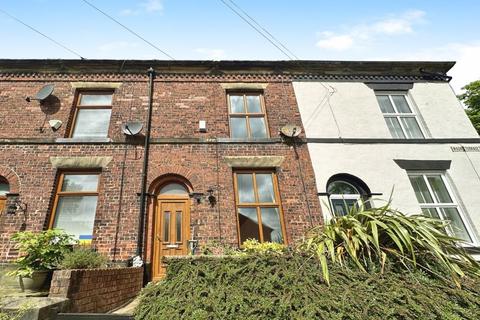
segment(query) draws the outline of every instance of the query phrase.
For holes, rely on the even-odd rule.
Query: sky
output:
[[[234,0],[236,4],[251,16],[300,59],[325,60],[415,60],[458,61],[449,74],[453,77],[452,86],[457,94],[465,84],[480,79],[480,0],[337,0],[333,1],[315,0]],[[284,60],[288,58],[218,0],[88,0],[177,60],[190,59],[239,60]],[[0,8],[35,28],[88,59],[169,59],[167,57],[107,18],[81,0],[0,0]],[[57,58],[74,59],[79,57],[44,38],[0,11],[0,58]]]

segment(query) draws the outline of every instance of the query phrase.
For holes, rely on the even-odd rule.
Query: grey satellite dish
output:
[[[124,134],[131,136],[136,135],[141,132],[141,131],[143,128],[143,124],[140,122],[135,122],[131,121],[133,122],[129,122],[122,124],[122,130]]]
[[[42,102],[48,98],[53,93],[54,89],[54,84],[48,84],[41,88],[34,97],[26,97],[26,101],[29,102],[32,100],[36,100]]]
[[[282,127],[280,131],[284,136],[291,137],[291,138],[299,136],[302,131],[302,130],[299,126],[291,125],[284,125],[286,126]]]

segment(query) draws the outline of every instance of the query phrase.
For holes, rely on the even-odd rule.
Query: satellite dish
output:
[[[282,127],[280,131],[284,136],[291,137],[291,138],[299,136],[302,131],[302,130],[299,126],[291,125],[284,125],[286,126]]]
[[[54,89],[54,84],[48,84],[41,88],[34,97],[28,97],[27,96],[26,101],[29,102],[32,100],[37,100],[41,102],[42,102],[45,100],[53,93]]]
[[[121,125],[123,126],[121,127],[124,134],[131,136],[136,135],[141,132],[141,131],[143,128],[143,124],[140,122],[135,122],[131,121],[133,122],[127,122]]]

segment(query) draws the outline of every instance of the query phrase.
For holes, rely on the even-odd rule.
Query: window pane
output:
[[[360,193],[354,186],[349,183],[342,181],[334,181],[328,185],[327,192],[330,194],[349,194],[351,195],[360,194]]]
[[[84,239],[88,239],[92,237],[97,203],[97,196],[64,196],[59,198],[56,211],[54,224],[53,227],[56,228],[61,229],[79,239],[81,237]]]
[[[251,136],[255,138],[266,138],[267,136],[265,121],[263,117],[250,117],[249,120],[250,126]]]
[[[247,105],[247,109],[249,113],[261,113],[262,111],[261,107],[260,96],[256,95],[254,96],[248,96],[246,97]]]
[[[453,202],[443,181],[440,175],[435,175],[437,176],[428,176],[427,179],[429,183],[434,194],[434,196],[437,202],[442,203],[451,203]]]
[[[80,102],[79,105],[86,106],[100,106],[111,105],[112,103],[112,95],[110,94],[82,94],[80,98]]]
[[[391,96],[396,108],[398,113],[412,113],[412,112],[404,95],[393,95]]]
[[[181,211],[177,211],[176,214],[176,242],[182,242],[182,213]]]
[[[417,121],[416,118],[412,117],[400,117],[407,136],[409,137],[407,138],[424,138],[424,137],[419,126]]]
[[[94,175],[88,174],[65,174],[64,177],[62,186],[61,191],[74,192],[92,191],[95,192],[97,191],[98,181],[99,175],[93,174]]]
[[[261,208],[262,227],[263,235],[263,241],[268,242],[272,242],[283,243],[283,237],[278,208]]]
[[[163,226],[163,240],[164,242],[168,242],[170,237],[170,217],[171,213],[169,211],[165,211],[164,213]]]
[[[253,183],[253,178],[252,174],[237,174],[237,184],[239,199],[239,203],[251,203],[255,202],[254,190]]]
[[[416,197],[419,203],[433,203],[433,200],[428,190],[428,188],[423,178],[423,176],[409,176],[410,181],[415,192]]]
[[[171,183],[166,185],[160,190],[159,195],[188,195],[188,192],[183,185],[176,183]]]
[[[230,112],[233,113],[245,113],[244,102],[243,96],[230,96],[230,108],[231,108]]]
[[[275,203],[275,198],[272,174],[256,174],[256,179],[257,189],[259,200],[259,202],[266,203]]]
[[[401,139],[405,138],[405,136],[399,123],[397,118],[393,117],[385,117],[385,120],[389,129],[390,132],[393,138],[401,138]]]
[[[440,219],[440,217],[437,211],[437,209],[433,208],[422,208],[422,212],[423,214],[432,218]]]
[[[461,218],[457,209],[455,208],[441,208],[443,214],[445,219],[450,221],[450,225],[447,227],[452,234],[452,235],[465,241],[470,243],[473,241],[469,235],[464,223]]]
[[[0,182],[0,195],[4,195],[8,193],[10,189],[9,185],[8,183],[4,183]]]
[[[76,123],[74,128],[73,137],[107,137],[111,113],[111,109],[79,109],[77,113]]]
[[[240,117],[232,117],[231,120],[231,130],[232,138],[247,138],[248,136],[246,122],[246,118]]]
[[[240,233],[240,237],[241,243],[248,239],[255,239],[260,241],[259,230],[257,212],[256,208],[238,208],[239,218]]]
[[[380,106],[382,113],[395,113],[394,109],[388,96],[386,95],[377,95],[377,100]]]
[[[358,199],[341,199],[337,198],[335,199],[331,199],[332,208],[334,215],[339,216],[344,216],[346,215],[356,206]]]

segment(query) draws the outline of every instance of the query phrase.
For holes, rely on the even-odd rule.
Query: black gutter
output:
[[[147,72],[149,79],[149,95],[148,112],[146,132],[145,136],[144,153],[144,157],[142,175],[142,187],[140,197],[140,203],[139,224],[138,233],[137,252],[137,256],[141,257],[143,252],[144,229],[146,204],[147,188],[148,157],[149,153],[150,142],[151,126],[153,103],[153,94],[155,74],[154,68],[150,67]]]

